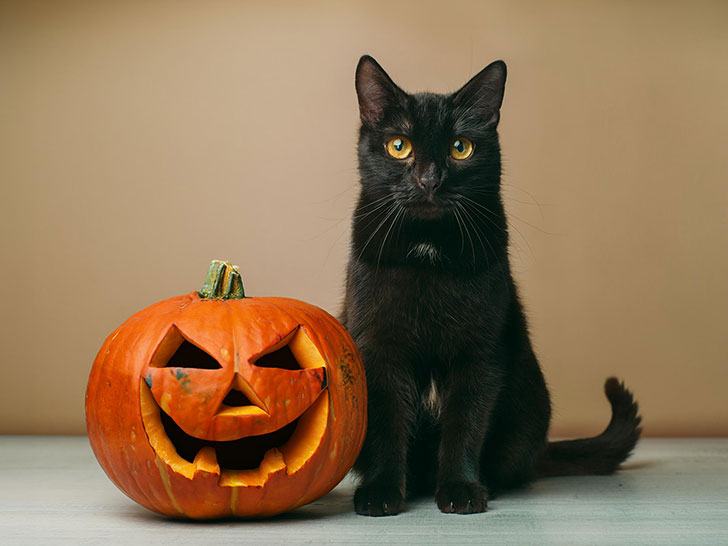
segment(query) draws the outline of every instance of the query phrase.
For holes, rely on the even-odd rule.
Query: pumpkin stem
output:
[[[245,297],[244,289],[241,276],[238,267],[228,262],[217,260],[213,260],[210,265],[202,288],[198,293],[201,298],[214,299],[241,299]]]

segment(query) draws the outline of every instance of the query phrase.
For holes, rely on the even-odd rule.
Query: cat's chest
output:
[[[486,334],[492,331],[500,313],[499,309],[501,297],[491,278],[484,275],[462,276],[427,268],[395,268],[377,272],[361,272],[357,292],[357,306],[362,312],[368,329],[376,332],[380,338],[409,340],[422,346],[453,347],[467,342],[474,332]]]
[[[433,266],[442,263],[443,259],[443,250],[440,246],[430,242],[420,242],[409,245],[406,256],[408,259],[417,260],[424,263],[428,263]]]

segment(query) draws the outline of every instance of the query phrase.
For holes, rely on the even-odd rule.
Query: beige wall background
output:
[[[3,311],[1,321],[0,433],[84,433],[84,388],[93,358],[107,335],[132,313],[156,301],[200,288],[210,258],[228,259],[241,266],[248,294],[296,296],[336,313],[342,296],[350,217],[357,191],[355,146],[358,118],[353,83],[354,67],[361,53],[373,54],[405,90],[453,91],[494,58],[505,58],[510,70],[501,124],[506,200],[511,220],[515,267],[530,317],[534,341],[552,391],[555,410],[553,435],[597,434],[610,414],[600,388],[607,374],[622,376],[639,397],[648,435],[728,435],[728,41],[728,2],[367,2],[3,2],[0,6],[0,154]]]

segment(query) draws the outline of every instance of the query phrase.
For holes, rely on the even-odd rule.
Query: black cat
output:
[[[357,513],[376,516],[400,513],[407,495],[434,493],[438,507],[444,512],[473,513],[486,511],[488,496],[542,476],[613,473],[634,448],[640,433],[637,406],[630,392],[614,378],[606,380],[605,391],[614,412],[606,431],[593,438],[548,443],[550,401],[544,378],[530,343],[527,325],[509,267],[507,222],[500,194],[500,150],[497,131],[507,69],[502,60],[490,64],[454,94],[404,93],[372,57],[361,57],[355,76],[362,124],[358,148],[361,191],[353,222],[351,252],[342,320],[360,348],[366,371],[369,396],[367,438],[355,468],[362,478],[353,500]]]

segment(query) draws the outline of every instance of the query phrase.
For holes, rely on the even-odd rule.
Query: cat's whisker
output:
[[[488,190],[482,190],[475,188],[469,188],[467,193],[471,195],[478,196],[484,196],[488,198],[496,197],[496,196],[500,197],[503,202],[512,202],[521,204],[526,205],[530,205],[538,206],[540,211],[540,205],[531,201],[525,201],[514,197],[510,195],[503,191],[495,190],[494,191]]]
[[[537,206],[541,214],[543,220],[543,214],[541,210],[541,206],[537,203],[521,200],[509,195],[502,193],[501,195],[504,201],[513,202],[524,205],[530,205]]]
[[[482,187],[474,187],[472,188],[468,188],[467,192],[472,194],[493,195],[497,195],[501,193],[500,189],[496,187],[492,188]]]
[[[487,235],[483,232],[483,236],[493,254],[496,264],[503,274],[504,262],[501,260],[488,239]],[[503,282],[505,291],[509,290],[507,279],[508,274],[507,273],[500,276]],[[478,232],[479,232],[477,224],[473,218],[468,214],[479,238]],[[483,246],[483,250],[485,254],[487,267],[490,266],[487,253]],[[468,210],[463,202],[462,212],[468,213]],[[477,209],[473,209],[469,212],[477,212]],[[482,239],[481,241],[481,247],[482,245]]]
[[[465,196],[461,196],[465,199],[477,207],[472,209],[472,212],[476,213],[495,227],[507,236],[508,236],[508,231],[498,224],[492,219],[486,215],[486,213],[491,215],[496,218],[500,218],[500,216],[483,205]],[[518,243],[513,239],[510,240],[511,244],[518,250],[529,256],[533,256],[533,252],[528,241],[520,230],[514,225],[508,222],[508,226],[513,228],[523,240],[528,248],[528,252],[524,252]]]
[[[371,215],[376,213],[391,203],[382,203],[381,205],[376,208],[361,214],[353,215],[354,220],[358,220],[366,218]]]
[[[507,235],[507,230],[506,230],[492,219],[485,214],[492,214],[495,218],[500,218],[498,215],[483,205],[465,196],[460,196],[466,200],[477,208],[473,208],[471,212],[477,213],[484,219],[492,225],[503,233]]]
[[[464,220],[460,215],[460,214],[457,210],[457,202],[456,204],[456,208],[452,210],[455,212],[462,223],[463,227],[468,238],[470,243],[471,249],[472,254],[473,266],[475,266],[475,251],[472,239],[467,225]],[[464,238],[462,245],[464,248]]]
[[[357,210],[364,210],[378,204],[384,202],[382,201],[392,200],[392,195],[388,194],[369,202],[363,205],[359,205],[357,206]]]
[[[390,210],[386,205],[389,204],[391,208],[392,206],[396,206],[396,202],[392,201],[393,202],[386,203],[377,209],[369,212],[355,219],[355,222],[363,221],[366,217],[373,216],[373,218],[371,218],[364,223],[364,227],[368,227],[375,222]]]
[[[553,233],[548,232],[522,219],[513,213],[509,213],[508,216],[518,220],[532,228],[545,234],[553,235]],[[497,218],[500,218],[497,214],[480,203],[471,199],[466,196],[461,196],[462,198],[467,200],[479,207],[481,209]]]
[[[486,212],[495,216],[495,218],[499,216],[490,209],[481,203],[470,198],[464,195],[461,195],[461,198],[467,201],[472,204],[476,207]]]
[[[543,213],[542,203],[539,202],[531,193],[524,189],[514,184],[500,182],[502,183],[500,184],[506,188],[511,188],[519,191],[525,194],[529,197],[530,201],[526,202],[518,200],[512,197],[506,196],[511,200],[524,204],[532,204],[537,206],[542,221],[544,221],[545,217]]]
[[[322,272],[325,267],[329,259],[334,248],[344,233],[347,233],[347,230],[342,230],[331,245],[330,246],[322,265]]]
[[[540,206],[540,204],[530,192],[514,184],[501,181],[500,185],[503,187],[511,188],[519,191],[527,195],[531,200],[535,204]]]
[[[495,226],[508,237],[509,245],[515,249],[520,254],[527,256],[533,256],[533,252],[528,241],[520,230],[506,219],[509,230],[505,230],[499,226]],[[510,230],[512,228],[520,239],[526,244],[526,249],[519,243],[517,238],[514,236]],[[484,218],[488,220],[481,211],[474,209],[473,212],[477,213]]]
[[[467,218],[473,228],[473,230],[481,243],[481,247],[485,255],[487,256],[487,251],[483,243],[483,240],[480,236],[482,230],[478,228],[478,224],[472,214],[472,211],[467,208],[466,204],[462,203],[461,206],[461,210],[463,213],[465,218]]]
[[[391,201],[391,197],[386,197],[370,203],[365,205],[357,206],[354,210],[359,214],[369,212],[373,209],[375,210],[390,201]]]
[[[386,212],[386,215],[373,232],[372,232],[363,246],[356,260],[357,265],[363,254],[370,243],[381,228],[386,222],[390,217],[390,216],[396,212],[397,208],[397,203],[392,203]]]
[[[390,226],[387,230],[381,244],[377,258],[376,271],[378,271],[379,265],[384,247],[385,247],[387,239],[392,229],[398,220],[401,214],[404,209],[401,205],[397,205],[398,209]]]
[[[478,227],[477,223],[472,216],[463,203],[458,203],[463,214],[465,219],[467,219],[471,225],[475,234],[479,241],[484,256],[486,260],[486,266],[489,267],[489,262],[488,253],[483,242],[483,238],[481,236],[481,231]],[[486,236],[485,241],[488,245],[495,256],[495,252]],[[475,256],[473,256],[474,264],[475,267]]]
[[[356,209],[357,210],[361,210],[373,205],[380,204],[377,207],[363,214],[355,214],[351,216],[355,219],[362,219],[371,214],[384,207],[391,198],[388,194],[374,201]],[[306,241],[311,241],[325,234],[337,226],[343,221],[349,218],[347,215],[339,219],[321,218],[321,219],[333,222],[333,224],[308,239],[303,239]],[[352,188],[338,194],[341,195]]]
[[[380,209],[384,207],[395,200],[388,196],[367,205],[357,208],[358,214],[354,214],[353,218],[357,219],[364,218]],[[368,206],[372,206],[376,204],[376,206],[365,212],[364,211]]]
[[[407,215],[407,210],[405,207],[401,207],[403,208],[403,213],[401,219],[401,221],[398,227],[397,232],[395,236],[395,244],[399,241],[399,237],[401,233],[402,226],[403,226],[405,222],[405,218]]]
[[[317,201],[310,203],[313,205],[320,205],[328,203],[334,201],[340,197],[356,188],[359,184],[352,184],[346,188],[346,189],[331,196],[325,199],[319,200],[321,201]]]
[[[555,233],[547,231],[532,224],[524,220],[511,212],[510,212],[508,216],[513,219],[517,220],[533,229],[542,233],[546,235],[555,235]]]
[[[530,199],[526,201],[526,200],[519,199],[509,194],[507,189],[499,190],[501,189],[496,189],[492,190],[487,188],[469,188],[468,193],[472,195],[482,195],[490,197],[500,195],[503,201],[518,203],[524,205],[535,206],[538,208],[541,219],[543,222],[545,218],[543,213],[542,204],[533,198],[529,193],[522,190],[529,195]]]
[[[463,230],[461,223],[461,222],[457,208],[453,208],[453,213],[455,218],[460,232],[461,240],[461,244],[460,255],[462,255],[463,251],[464,251],[465,241]]]
[[[328,220],[334,222],[333,224],[316,234],[307,239],[302,239],[307,242],[317,239],[330,231],[339,225],[344,220],[348,219],[348,217],[343,217],[335,221],[332,219]]]

